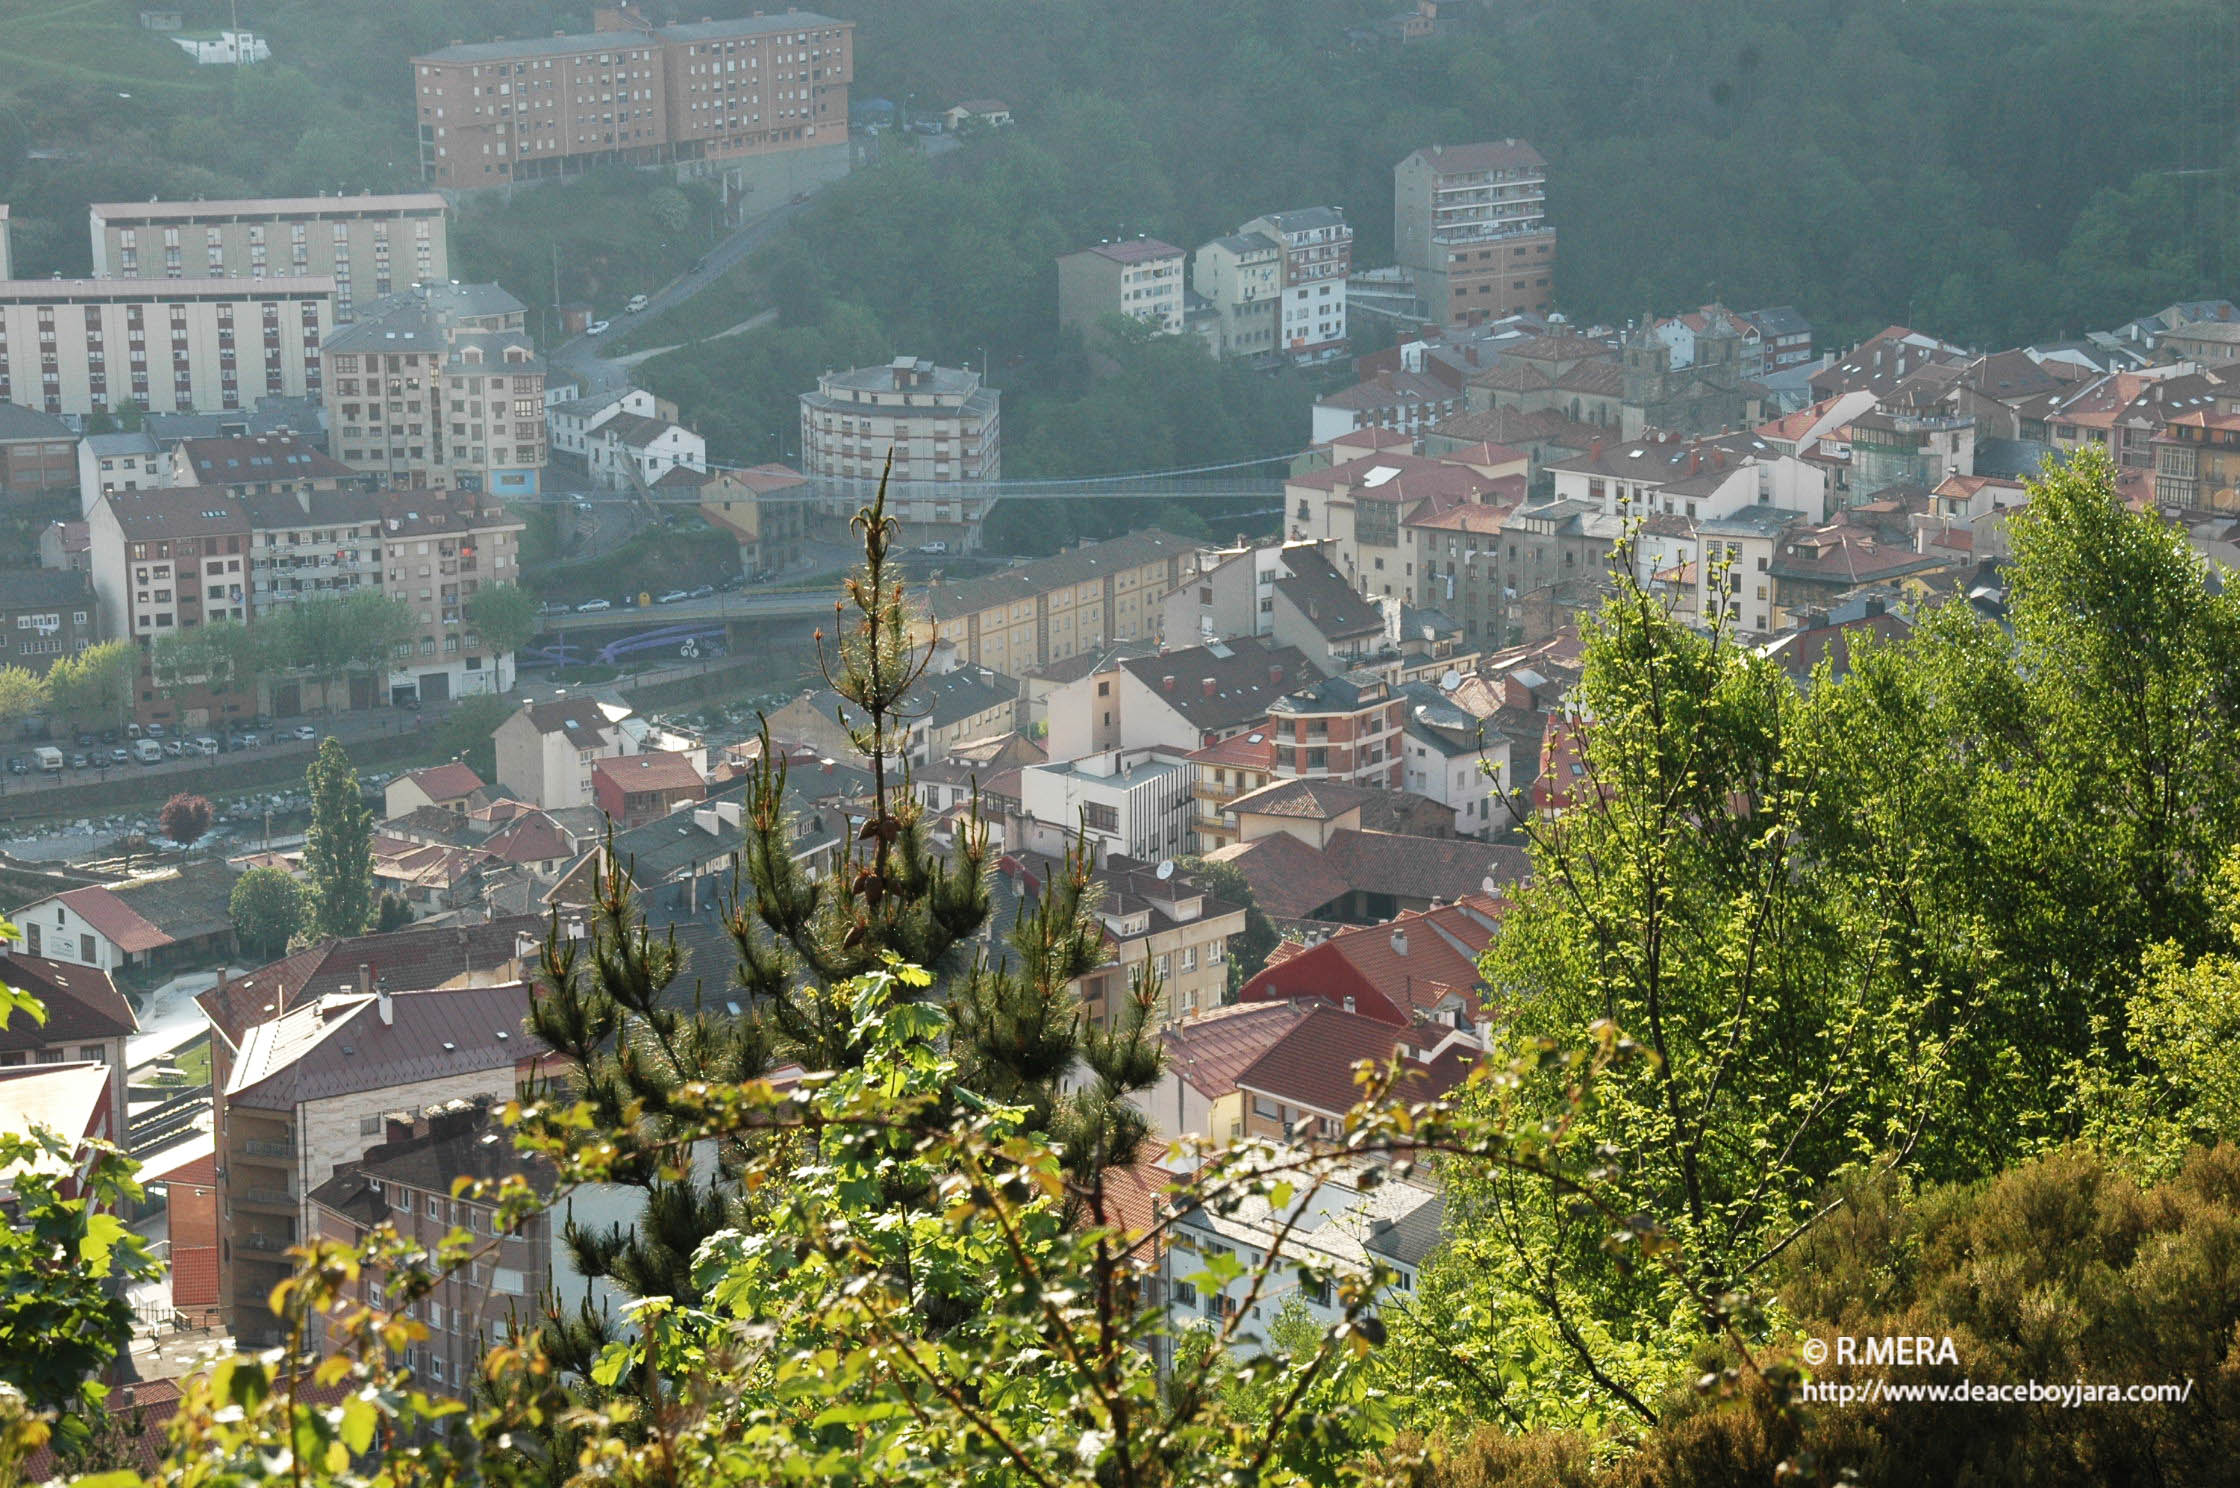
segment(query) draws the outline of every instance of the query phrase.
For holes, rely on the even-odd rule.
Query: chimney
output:
[[[1172,674],[1162,676],[1162,690],[1171,694],[1175,689],[1176,679]]]
[[[1602,439],[1598,437],[1592,443],[1590,457],[1592,461],[1599,462],[1603,457],[1604,443]]]
[[[369,963],[359,963],[357,970],[357,979],[358,989],[361,995],[372,991],[373,987]]]
[[[1687,474],[1692,476],[1697,473],[1700,465],[1700,452],[1691,449],[1688,457]]]
[[[377,990],[377,1006],[381,1023],[386,1027],[394,1025],[394,998],[385,985]]]
[[[1210,698],[1216,695],[1216,680],[1211,677],[1201,678],[1202,696]]]
[[[1268,672],[1270,683],[1274,685],[1281,685],[1285,677],[1285,668],[1279,664],[1269,666]]]
[[[1399,956],[1404,957],[1408,954],[1407,937],[1405,930],[1396,928],[1393,932],[1391,938],[1392,951]]]
[[[1346,995],[1343,999],[1343,1010],[1348,1013],[1351,1014],[1356,1012],[1356,999],[1351,995]]]
[[[409,1141],[415,1134],[414,1122],[410,1114],[404,1111],[392,1111],[384,1114],[384,1140],[394,1144]]]

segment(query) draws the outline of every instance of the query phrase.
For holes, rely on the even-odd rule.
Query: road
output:
[[[616,315],[608,332],[600,337],[579,336],[551,352],[552,365],[584,386],[584,396],[630,385],[630,367],[619,360],[602,355],[605,346],[621,339],[628,330],[693,298],[757,250],[800,211],[805,203],[789,202],[745,222],[710,250],[699,265],[652,294],[645,310],[636,315]]]

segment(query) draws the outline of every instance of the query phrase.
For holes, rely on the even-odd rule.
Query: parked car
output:
[[[656,597],[655,604],[668,604],[685,600],[690,597],[688,591],[679,589],[665,592]]]
[[[612,604],[608,599],[598,598],[576,605],[577,612],[584,613],[607,611],[613,608]]]
[[[73,742],[82,748],[90,748],[98,742],[96,736],[90,732],[80,731],[75,736]]]
[[[200,736],[192,741],[192,747],[195,752],[205,756],[214,756],[220,752],[217,738],[210,736]]]
[[[92,762],[87,754],[79,753],[72,756],[70,760],[71,767],[75,769],[82,769],[89,768]]]
[[[572,607],[564,601],[547,601],[540,605],[538,613],[548,615],[571,613]]]
[[[604,320],[590,322],[586,329],[586,336],[599,336],[606,332],[610,327],[611,322]]]
[[[255,748],[260,747],[262,741],[258,733],[252,731],[241,733],[234,742],[236,748]]]
[[[144,738],[135,742],[131,755],[144,765],[151,765],[161,763],[165,756],[165,750],[162,743],[154,739]],[[121,750],[118,755],[119,763],[124,762]]]
[[[159,723],[151,723],[145,726],[144,736],[151,739],[161,739],[165,732],[163,725]]]
[[[711,597],[717,592],[714,585],[703,584],[690,590],[687,597],[697,599]]]
[[[317,740],[319,736],[317,729],[310,725],[297,725],[292,732],[295,739],[308,742]]]
[[[631,296],[625,307],[626,314],[636,314],[642,312],[647,308],[648,298],[644,293],[638,293]]]
[[[109,754],[110,761],[117,764],[128,763],[133,755],[125,748],[120,746],[112,748]],[[151,741],[136,741],[136,747],[138,743]],[[157,751],[160,757],[160,746]]]
[[[936,540],[918,545],[917,551],[922,554],[935,555],[944,555],[948,553],[949,547],[948,542],[941,540]]]
[[[7,765],[9,773],[17,775],[29,774],[29,765],[23,757],[16,756],[8,758]]]
[[[180,758],[186,752],[184,744],[178,739],[164,741],[161,745],[162,754],[170,758]]]

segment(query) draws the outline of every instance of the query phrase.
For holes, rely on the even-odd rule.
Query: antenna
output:
[[[1163,882],[1171,879],[1175,871],[1175,863],[1170,859],[1160,861],[1155,871],[1156,878]]]

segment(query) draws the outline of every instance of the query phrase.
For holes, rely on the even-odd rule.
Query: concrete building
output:
[[[1279,351],[1278,319],[1283,293],[1284,250],[1282,244],[1263,232],[1249,232],[1218,238],[1198,248],[1193,258],[1192,289],[1209,304],[1216,318],[1215,352],[1224,359],[1274,355]]]
[[[1029,821],[1028,847],[1056,856],[1078,835],[1085,832],[1100,862],[1115,856],[1158,862],[1187,850],[1190,769],[1170,752],[1114,750],[1067,761],[1023,768],[1020,783],[1022,807]]]
[[[1198,549],[1193,541],[1151,528],[1099,543],[1089,544],[979,578],[933,585],[913,596],[915,644],[928,646],[937,635],[955,647],[959,659],[1016,677],[1080,656],[1100,653],[1120,641],[1157,640],[1162,634],[1162,601],[1190,576]]]
[[[10,570],[0,582],[0,667],[18,667],[43,676],[60,657],[76,654],[101,639],[98,606],[89,573],[75,568]]]
[[[411,611],[416,629],[398,649],[389,677],[389,701],[437,701],[511,691],[514,679],[514,654],[491,646],[477,633],[468,610],[475,592],[484,586],[519,583],[519,540],[525,524],[494,499],[469,490],[383,493],[375,500],[379,523],[381,575],[384,591]]]
[[[325,340],[330,376],[323,399],[331,453],[344,464],[397,488],[473,490],[508,496],[536,496],[546,459],[545,364],[526,335],[524,305],[496,284],[444,284],[416,287],[365,306],[358,320]]]
[[[1418,297],[1425,302],[1429,319],[1441,324],[1527,312],[1544,313],[1553,306],[1557,235],[1546,219],[1546,161],[1529,143],[1510,139],[1455,146],[1434,146],[1412,152],[1394,168],[1395,252],[1399,263],[1413,272]]]
[[[1273,701],[1268,710],[1268,735],[1276,747],[1276,777],[1337,780],[1378,789],[1398,789],[1403,783],[1404,765],[1399,738],[1408,708],[1384,679],[1368,672],[1358,671],[1314,681]]]
[[[1146,1021],[1153,1027],[1168,1026],[1220,1005],[1226,996],[1230,938],[1244,931],[1245,909],[1218,899],[1170,862],[1105,856],[1091,875],[1099,891],[1096,912],[1111,959],[1074,983],[1075,994],[1086,1015],[1101,1027],[1114,1027],[1125,1014],[1138,976],[1155,976],[1159,987]],[[999,870],[1015,892],[1020,910],[1028,910],[1046,883],[1064,869],[1062,857],[1035,852],[1005,854]]]
[[[657,751],[594,760],[592,764],[593,803],[621,828],[634,828],[659,819],[685,806],[706,799],[707,782],[685,754]]]
[[[109,411],[129,402],[153,413],[236,411],[264,396],[319,397],[323,386],[322,346],[334,325],[334,280],[324,276],[274,277],[258,281],[196,277],[175,280],[57,279],[0,281],[0,398],[53,414],[82,415]]]
[[[1239,637],[1120,663],[1112,691],[1119,746],[1131,749],[1165,746],[1179,757],[1225,738],[1263,727],[1270,703],[1315,674],[1307,658],[1295,648],[1273,644],[1256,637]],[[1074,709],[1062,707],[1054,694],[1050,712],[1050,741],[1053,757],[1066,756],[1061,729],[1077,733],[1085,728]]]
[[[629,491],[652,486],[673,469],[703,473],[707,467],[705,439],[670,419],[618,411],[603,420],[586,434],[586,466],[594,482],[606,490]]]
[[[1154,1138],[1165,1143],[1195,1137],[1219,1143],[1231,1142],[1243,1136],[1243,1100],[1234,1078],[1306,1014],[1309,1003],[1281,1000],[1210,1007],[1161,1029],[1160,1042],[1165,1058],[1158,1083],[1127,1098],[1154,1123]]]
[[[411,194],[92,204],[89,211],[93,272],[96,278],[208,279],[325,276],[335,281],[335,322],[349,323],[359,305],[414,285],[450,279],[446,204],[440,194]]]
[[[77,489],[79,480],[78,434],[58,416],[0,401],[0,502],[30,499]]]
[[[599,758],[616,758],[635,751],[629,735],[619,726],[630,710],[585,696],[525,705],[499,725],[493,736],[498,779],[509,792],[547,810],[593,805],[593,764]]]
[[[143,431],[90,435],[79,441],[77,448],[81,515],[87,514],[98,497],[113,492],[154,488],[168,484],[168,459],[153,435]]]
[[[11,911],[8,917],[19,927],[24,952],[110,974],[194,963],[209,964],[231,953],[235,945],[229,899],[238,872],[225,862],[190,862],[175,872],[108,885],[88,885],[49,896]]]
[[[535,1066],[543,1048],[525,1029],[530,990],[520,982],[391,992],[362,967],[357,979],[308,989],[299,1004],[244,1029],[237,1046],[213,1037],[214,1135],[220,1160],[221,1305],[236,1336],[246,1343],[278,1343],[281,1324],[266,1300],[293,1265],[285,1253],[312,1229],[310,1192],[363,1155],[367,1141],[385,1132],[388,1113],[461,1100],[513,1098],[519,1076]]]
[[[991,499],[975,492],[944,493],[940,486],[998,481],[1001,473],[1000,393],[969,368],[945,368],[922,359],[899,357],[887,365],[823,373],[816,391],[800,395],[803,470],[809,475],[857,482],[855,490],[827,499],[827,510],[840,515],[869,499],[892,455],[892,479],[905,487],[890,494],[889,514],[905,522],[964,526],[966,543],[974,542]]]
[[[629,10],[599,8],[593,33],[452,45],[412,59],[422,180],[442,190],[467,190],[568,174],[606,165],[669,166],[680,178],[723,180],[729,193],[769,201],[847,173],[853,23],[803,11],[650,27]]]
[[[1202,856],[1239,841],[1238,824],[1225,814],[1230,802],[1268,786],[1276,778],[1278,747],[1270,730],[1257,730],[1218,741],[1185,756],[1192,773],[1191,851]]]
[[[249,620],[248,586],[252,531],[248,509],[237,497],[187,488],[125,492],[97,500],[88,518],[90,567],[104,635],[148,641],[169,631],[223,619]]]
[[[548,380],[546,413],[548,429],[548,447],[551,453],[569,455],[580,461],[587,459],[589,432],[617,413],[628,413],[648,418],[675,420],[678,416],[677,405],[636,387],[553,401]]]
[[[1075,330],[1092,343],[1102,335],[1102,321],[1116,314],[1134,319],[1165,335],[1181,334],[1184,328],[1184,250],[1156,239],[1140,238],[1100,244],[1057,258],[1060,328]]]
[[[780,464],[767,464],[741,469],[680,476],[672,470],[662,481],[671,487],[688,480],[698,494],[701,516],[736,544],[740,573],[749,575],[788,568],[800,559],[812,497],[805,479],[799,472]]]
[[[427,1335],[402,1351],[400,1360],[431,1395],[470,1399],[485,1350],[506,1345],[540,1322],[539,1304],[568,1269],[564,1233],[573,1206],[559,1214],[538,1213],[514,1228],[500,1230],[494,1204],[453,1196],[452,1185],[459,1177],[499,1184],[518,1177],[539,1194],[553,1191],[557,1173],[543,1157],[520,1152],[490,1099],[479,1097],[383,1114],[380,1139],[308,1193],[309,1237],[357,1246],[383,1224],[433,1250],[456,1228],[473,1234],[482,1250],[476,1265],[446,1271],[426,1296],[411,1300],[393,1291],[394,1278],[380,1266],[369,1266],[344,1289],[353,1301],[426,1324]],[[337,1318],[319,1344],[330,1355],[346,1346]]]
[[[1323,361],[1342,355],[1347,343],[1346,280],[1351,271],[1353,231],[1340,208],[1324,206],[1272,213],[1243,224],[1238,235],[1261,234],[1276,242],[1282,251],[1281,299],[1276,330],[1278,350],[1299,362]]]

